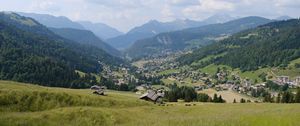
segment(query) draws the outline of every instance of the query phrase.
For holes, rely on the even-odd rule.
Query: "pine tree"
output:
[[[262,101],[267,102],[273,102],[272,97],[270,93],[267,93],[266,95],[265,93],[264,100]]]
[[[236,99],[235,100],[234,98],[233,103],[236,103]]]
[[[246,100],[242,98],[241,100],[240,98],[240,103],[245,103],[246,101]]]
[[[297,93],[295,97],[295,103],[300,103],[300,87],[297,91]]]
[[[292,93],[288,91],[285,91],[282,95],[282,97],[281,102],[284,103],[294,103],[294,97]]]
[[[276,103],[281,103],[281,94],[279,92],[276,99]]]
[[[281,100],[281,103],[288,103],[289,99],[288,101],[289,97],[288,95],[287,92],[283,92]]]
[[[224,103],[226,101],[223,100],[221,94],[218,98],[218,103]]]
[[[218,98],[217,94],[214,94],[213,98],[213,102],[217,103],[219,99]]]

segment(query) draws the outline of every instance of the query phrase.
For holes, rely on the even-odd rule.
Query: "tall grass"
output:
[[[101,96],[92,94],[92,91],[88,90],[78,90],[57,88],[48,88],[37,86],[32,85],[32,87],[29,85],[22,85],[21,83],[13,83],[9,85],[4,82],[0,82],[0,111],[14,111],[18,112],[35,111],[41,111],[46,110],[63,107],[79,106],[100,107],[132,107],[136,106],[149,105],[148,102],[141,101],[137,98],[132,96],[126,96],[126,93],[124,93],[124,96],[118,96],[118,92],[114,92],[108,93],[108,96]]]
[[[300,114],[300,104],[259,104],[255,103],[241,104],[224,104],[202,103],[190,103],[197,105],[189,106],[185,106],[185,103],[171,103],[167,106],[157,106],[150,103],[139,100],[137,96],[132,93],[109,91],[107,96],[99,96],[91,94],[91,90],[79,90],[56,88],[49,88],[26,84],[4,81],[0,81],[0,126],[117,126],[165,126],[250,126],[299,126]]]

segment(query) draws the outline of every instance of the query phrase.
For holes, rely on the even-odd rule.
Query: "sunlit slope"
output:
[[[138,100],[138,96],[132,93],[120,92],[108,91],[106,96],[100,96],[92,94],[92,91],[88,89],[76,89],[52,88],[33,85],[8,81],[0,81],[0,111],[39,111],[52,109],[62,107],[86,106],[95,107],[114,107],[118,108],[123,107],[130,107],[148,105],[150,103]]]
[[[257,104],[253,103],[245,104],[218,104],[200,103],[190,106],[185,106],[185,103],[178,103],[166,106],[160,106],[150,103],[138,100],[138,97],[133,93],[108,91],[106,96],[99,96],[91,94],[91,90],[80,90],[56,88],[50,88],[20,83],[5,81],[0,81],[0,125],[30,125],[45,126],[50,125],[79,126],[102,126],[108,126],[117,125],[126,126],[155,125],[160,126],[164,125],[197,126],[210,126],[214,125],[223,126],[238,126],[242,125],[253,126],[259,125],[270,126],[295,126],[299,125],[300,115],[300,104]]]

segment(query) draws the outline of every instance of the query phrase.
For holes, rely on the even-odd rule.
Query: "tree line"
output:
[[[174,85],[169,86],[170,90],[165,92],[165,100],[171,102],[176,102],[180,99],[184,100],[186,102],[209,102],[220,103],[224,103],[226,102],[222,97],[221,95],[214,94],[213,98],[208,95],[204,93],[200,93],[198,94],[193,87],[185,86],[178,87],[176,84],[172,84]]]
[[[294,93],[290,91],[285,91],[278,93],[278,95],[277,96],[273,96],[270,94],[266,95],[263,100],[264,102],[277,103],[300,103],[300,88],[298,88],[296,92],[297,93]]]

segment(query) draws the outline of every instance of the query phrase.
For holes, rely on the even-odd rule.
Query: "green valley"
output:
[[[129,0],[58,0],[33,0],[23,1],[12,0],[1,2],[0,23],[0,126],[300,126],[300,20],[299,16],[300,2],[293,0],[258,1],[244,0],[240,1],[230,0]]]

